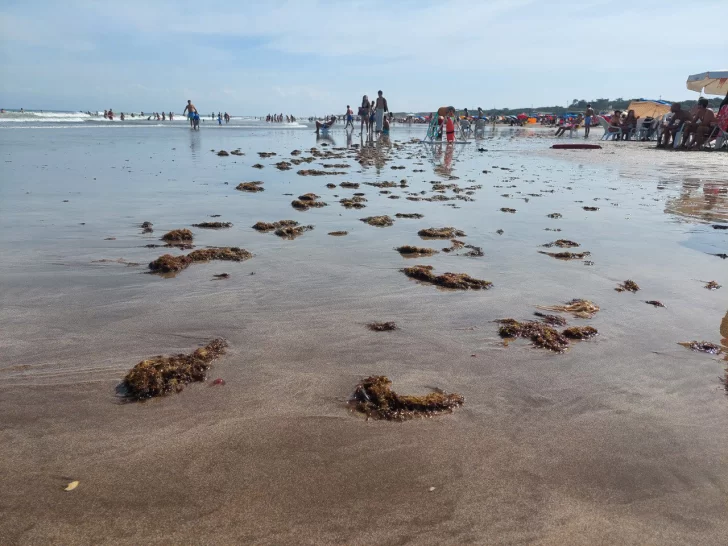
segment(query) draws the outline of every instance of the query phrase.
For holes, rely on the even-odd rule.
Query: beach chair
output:
[[[611,127],[604,117],[598,116],[597,118],[601,127],[605,130],[601,140],[609,140],[610,136],[615,140],[617,136],[621,137],[622,133],[621,128],[614,128],[617,130],[613,132],[609,131]]]
[[[728,141],[728,104],[722,107],[717,116],[717,124],[703,145],[703,149],[710,150],[720,150]],[[712,147],[711,144],[714,141],[715,143]]]

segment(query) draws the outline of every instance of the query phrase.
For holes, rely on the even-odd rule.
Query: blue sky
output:
[[[638,97],[676,99],[698,98],[684,86],[691,73],[728,68],[728,0],[579,0],[355,0],[181,1],[161,0],[0,0],[0,106],[7,108],[150,110],[180,111],[189,97],[201,111],[224,111],[246,116],[280,112],[308,115],[343,111],[347,104],[358,105],[364,93],[372,97],[382,88],[393,110],[426,111],[447,103],[460,107],[513,107],[564,104],[575,98]]]

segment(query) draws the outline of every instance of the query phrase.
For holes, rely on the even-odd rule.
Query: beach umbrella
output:
[[[524,113],[522,113],[517,115],[517,119],[521,120],[523,119],[527,119],[528,116]]]
[[[721,96],[728,93],[728,70],[720,70],[714,71],[706,72],[689,76],[686,83],[687,89],[708,95],[717,95]]]

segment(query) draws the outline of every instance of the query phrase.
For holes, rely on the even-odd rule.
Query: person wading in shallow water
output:
[[[186,105],[183,111],[183,115],[186,113],[190,122],[191,129],[193,126],[193,115],[198,112],[197,111],[196,107],[191,103],[191,100],[188,100]]]
[[[592,124],[596,119],[594,111],[591,105],[592,104],[588,104],[584,115],[585,139],[589,137],[590,129]]]
[[[383,127],[384,113],[389,111],[387,101],[383,96],[383,92],[378,90],[378,96],[376,100],[376,112],[375,116],[376,124],[376,132],[381,134]]]

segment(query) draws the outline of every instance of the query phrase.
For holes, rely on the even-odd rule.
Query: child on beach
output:
[[[198,113],[196,111],[192,114],[192,118],[193,128],[195,130],[199,130],[200,117]]]

